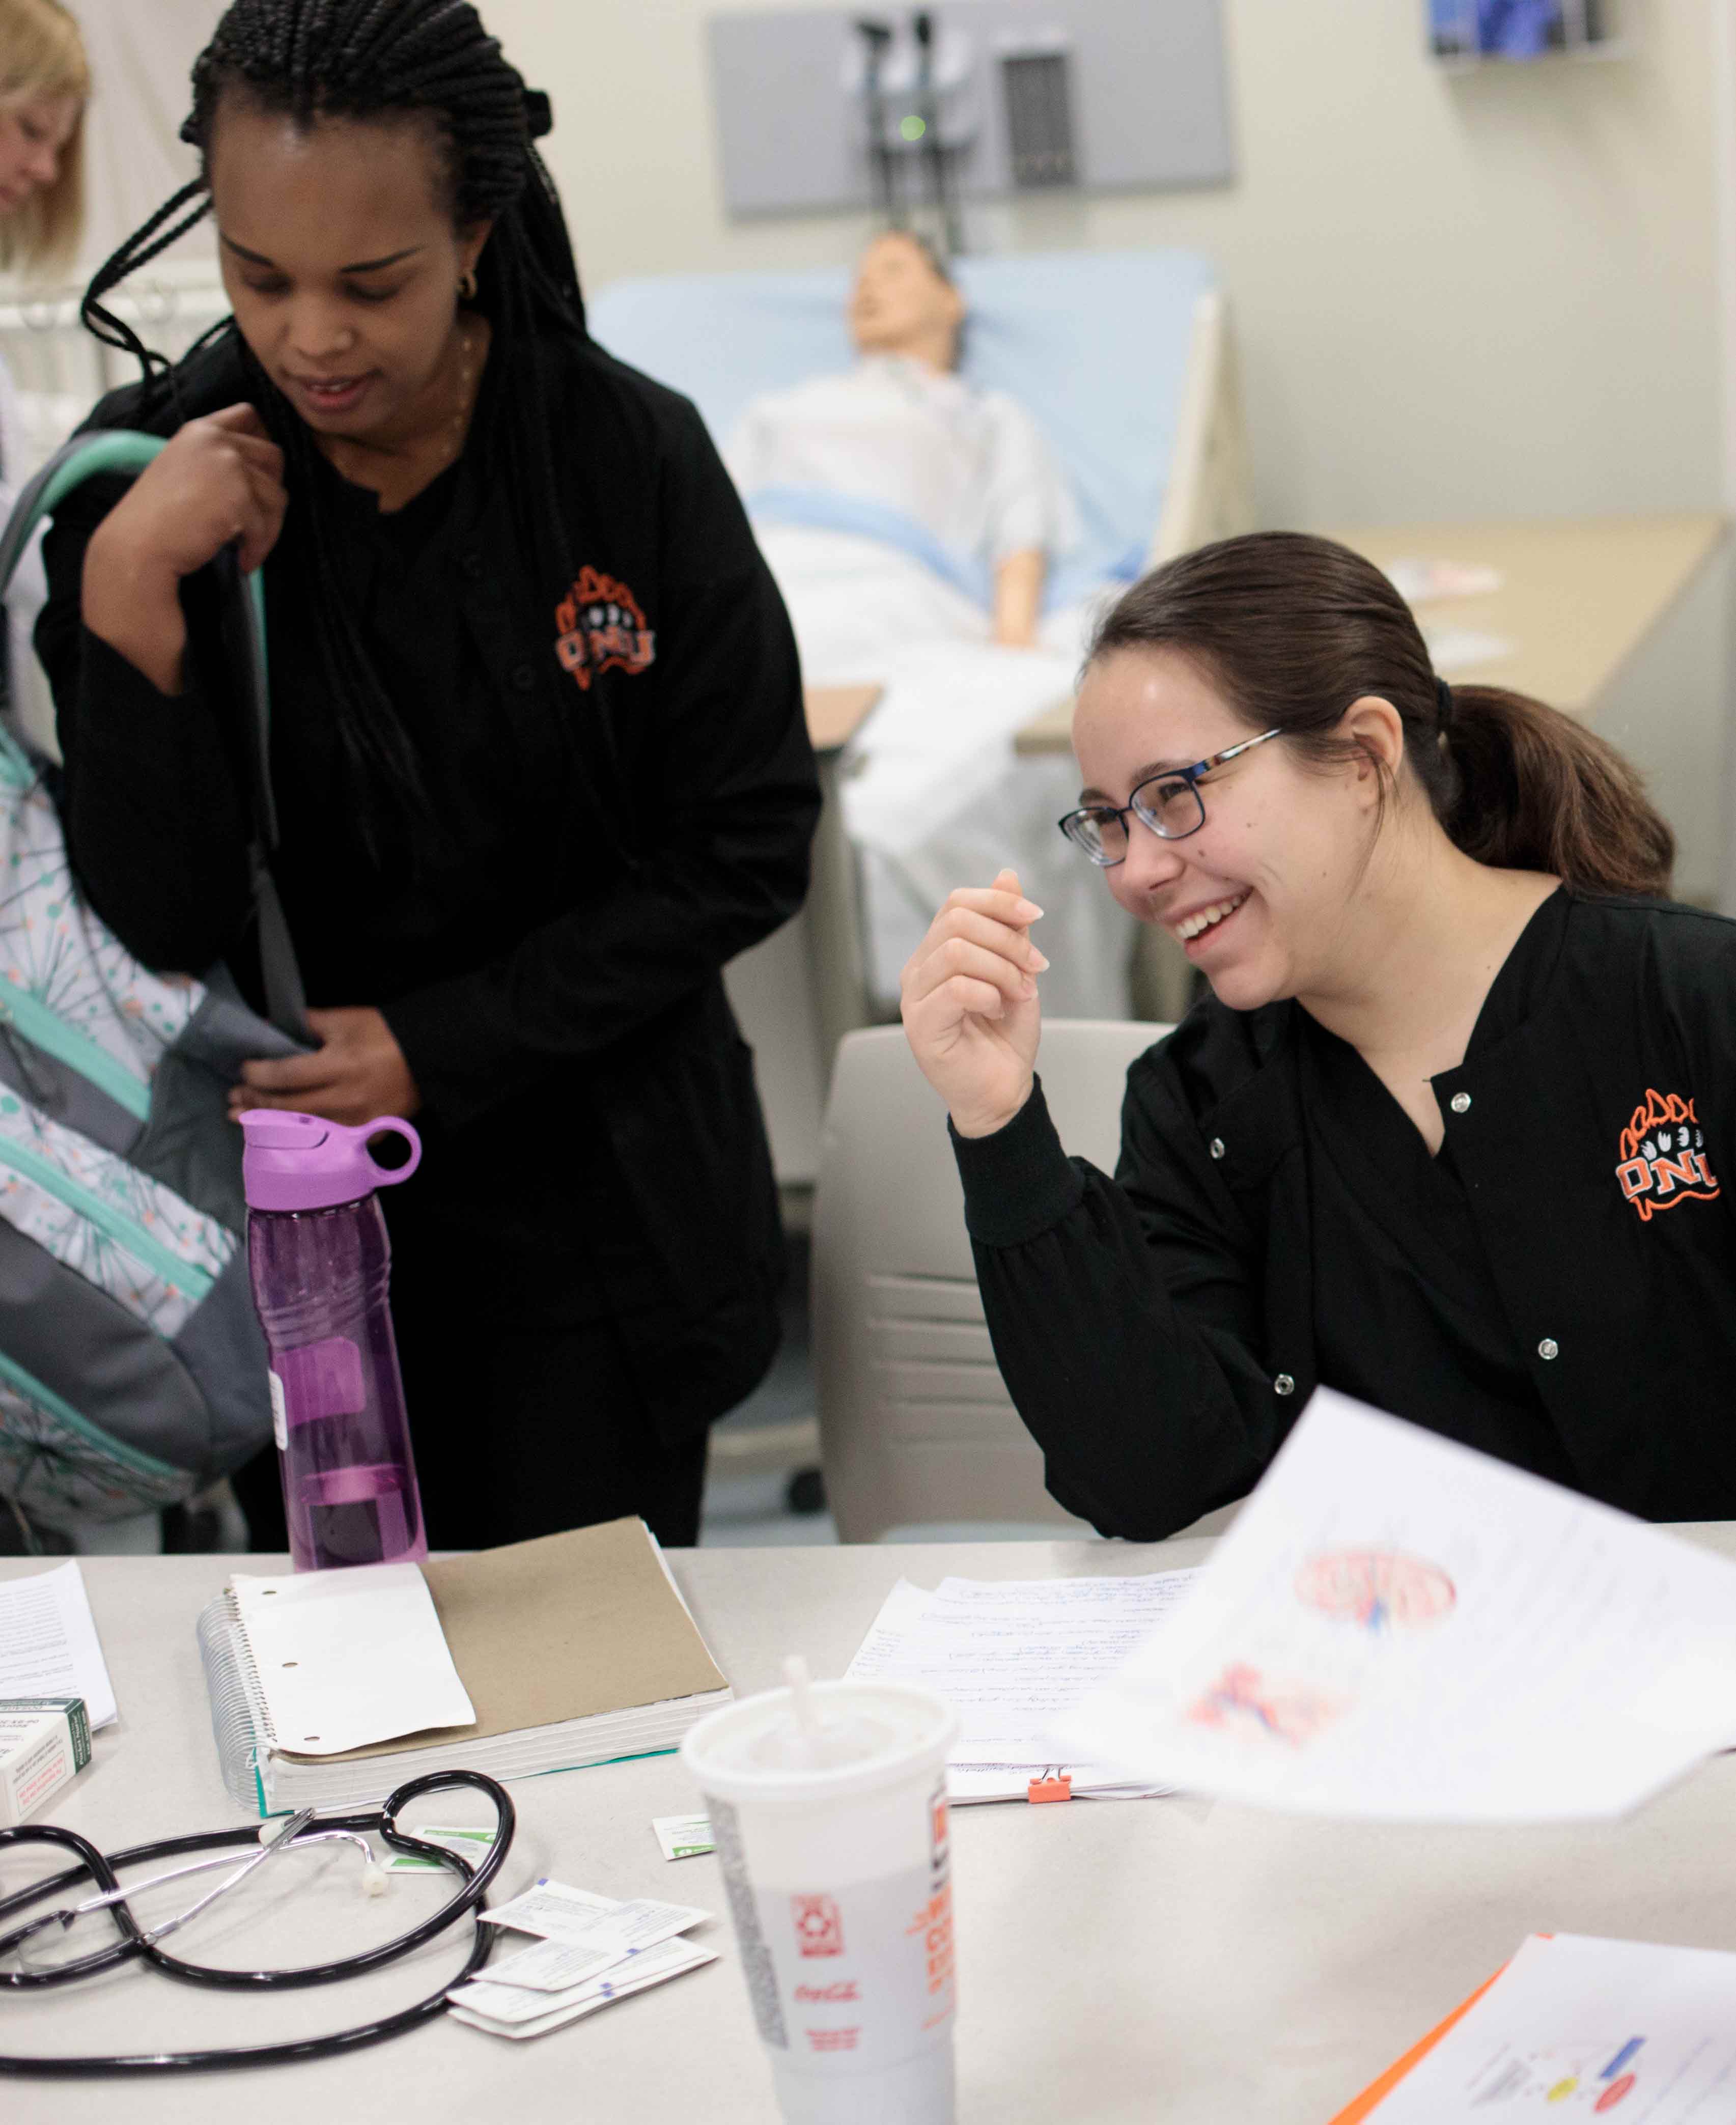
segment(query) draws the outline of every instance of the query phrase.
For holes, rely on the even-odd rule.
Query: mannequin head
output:
[[[908,231],[894,231],[875,238],[861,257],[847,313],[851,336],[859,354],[890,354],[917,360],[939,371],[955,369],[966,307],[938,254],[922,238]]]

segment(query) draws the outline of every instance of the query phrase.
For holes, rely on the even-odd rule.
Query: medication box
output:
[[[92,1755],[87,1708],[82,1698],[72,1696],[0,1699],[0,1828],[18,1825],[86,1765]]]

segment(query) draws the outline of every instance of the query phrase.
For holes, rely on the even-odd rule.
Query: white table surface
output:
[[[1501,1831],[1330,1826],[1186,1799],[962,1808],[955,1813],[960,2124],[1320,2125],[1507,1956],[1528,1931],[1551,1929],[1736,1948],[1736,1760],[1721,1758],[1629,1821],[1609,1826]],[[0,2081],[0,2119],[18,2125],[112,2116],[130,2125],[347,2125],[347,2121],[585,2121],[585,2125],[762,2125],[776,2115],[739,1974],[715,1859],[662,1860],[649,1820],[697,1805],[677,1757],[665,1756],[515,1783],[520,1832],[494,1901],[544,1873],[611,1895],[661,1895],[714,1909],[719,1962],[538,2040],[512,2045],[446,2020],[346,2057],[261,2072],[130,2080],[120,2087],[47,2080]],[[243,1559],[86,1558],[83,1567],[121,1709],[85,1774],[45,1812],[109,1848],[239,1819],[219,1779],[192,1625],[197,1610]],[[1197,1562],[1210,1545],[1196,1540],[1151,1548],[1077,1543],[673,1552],[670,1560],[704,1632],[738,1694],[771,1685],[784,1653],[800,1651],[818,1675],[842,1671],[897,1576],[932,1586],[947,1571],[993,1579],[1125,1572]],[[465,1953],[457,1930],[408,1962],[364,1983],[252,2000],[180,1986],[134,1967],[51,1995],[0,1991],[0,2052],[59,2052],[264,2041],[339,2027],[431,1992]],[[238,1962],[318,1960],[397,1930],[441,1893],[432,1877],[399,1877],[384,1904],[361,1898],[351,1854],[285,1861],[265,1919],[207,1920],[183,1937],[191,1954]],[[0,1859],[0,1892],[43,1868],[16,1852]],[[422,1821],[484,1820],[484,1808],[431,1802]],[[1736,1525],[1685,1530],[1736,1555]],[[7,1559],[0,1576],[41,1568]]]

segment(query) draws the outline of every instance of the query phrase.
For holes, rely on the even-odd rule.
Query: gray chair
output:
[[[867,1543],[914,1524],[993,1523],[994,1534],[1089,1534],[1092,1530],[1048,1496],[1040,1454],[1008,1398],[986,1330],[942,1105],[917,1067],[900,1026],[853,1032],[840,1044],[824,1124],[813,1228],[812,1326],[826,1491],[842,1541]],[[1128,1065],[1169,1029],[1147,1022],[1045,1022],[1039,1062],[1046,1098],[1067,1150],[1112,1171],[1118,1153],[1121,1102]]]

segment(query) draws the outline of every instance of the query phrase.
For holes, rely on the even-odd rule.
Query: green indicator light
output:
[[[921,116],[915,115],[906,115],[900,122],[899,130],[902,138],[908,142],[915,142],[923,136],[927,130],[926,123]]]

